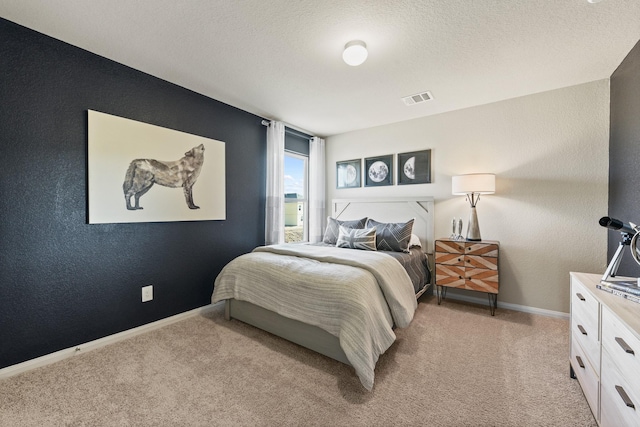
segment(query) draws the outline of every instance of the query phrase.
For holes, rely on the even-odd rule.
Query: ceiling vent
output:
[[[422,93],[421,93],[404,97],[402,99],[405,104],[405,105],[409,106],[421,103],[432,100],[433,98],[431,92],[427,91]]]

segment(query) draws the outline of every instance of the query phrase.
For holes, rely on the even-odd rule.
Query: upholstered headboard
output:
[[[421,240],[424,252],[432,255],[434,248],[434,197],[418,197],[416,198],[379,198],[357,199],[332,199],[332,216],[337,219],[345,220],[358,219],[364,217],[368,217],[380,222],[405,222],[415,217],[413,231]]]

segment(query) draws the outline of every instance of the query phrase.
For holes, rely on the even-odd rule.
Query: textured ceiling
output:
[[[267,118],[281,120],[294,127],[323,136],[430,115],[597,80],[608,78],[640,38],[640,0],[605,0],[594,5],[584,0],[269,0],[1,0],[0,16],[25,26],[226,103]],[[343,45],[354,38],[366,41],[370,58],[360,67],[350,67],[341,61]],[[431,90],[435,100],[407,107],[400,97]]]

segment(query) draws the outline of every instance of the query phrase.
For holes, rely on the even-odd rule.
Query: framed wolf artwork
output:
[[[154,222],[221,220],[226,219],[225,170],[225,143],[215,140],[95,111],[88,110],[88,148],[89,206],[88,219],[90,224],[111,223]]]

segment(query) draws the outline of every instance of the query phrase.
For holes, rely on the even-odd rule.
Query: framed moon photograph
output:
[[[413,184],[431,183],[431,150],[424,150],[422,151],[418,151],[398,154],[398,174],[397,181],[398,185]]]
[[[342,161],[336,162],[336,187],[337,189],[361,187],[361,159],[356,159],[354,160]]]
[[[393,155],[386,155],[377,157],[365,158],[365,187],[393,185]]]

